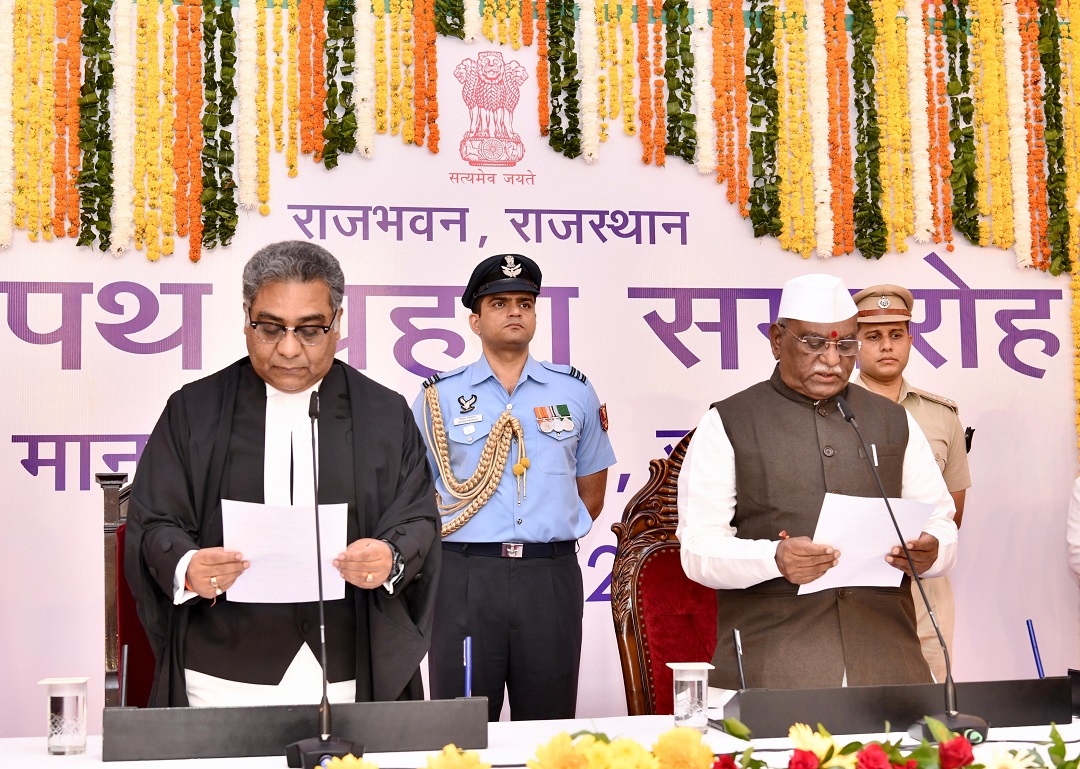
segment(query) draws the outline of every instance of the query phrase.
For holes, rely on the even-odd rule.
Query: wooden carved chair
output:
[[[622,521],[611,526],[617,538],[617,550],[613,566],[611,586],[611,606],[622,667],[627,708],[630,715],[669,714],[673,712],[672,672],[665,664],[669,662],[706,662],[711,660],[716,645],[717,607],[715,591],[689,580],[682,571],[678,543],[675,534],[677,523],[677,482],[692,430],[673,449],[667,458],[651,460],[649,481],[630,501],[624,511]]]
[[[135,602],[124,576],[124,536],[130,487],[125,487],[127,473],[98,473],[95,477],[104,492],[105,627],[105,703],[107,707],[119,705],[121,688],[125,686],[120,668],[120,650],[127,645],[126,684],[127,705],[146,707],[152,685],[155,660],[145,633],[137,615]]]

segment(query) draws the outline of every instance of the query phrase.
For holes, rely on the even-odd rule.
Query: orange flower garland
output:
[[[174,124],[174,99],[175,79],[174,56],[174,37],[176,33],[176,12],[172,3],[164,3],[161,28],[162,34],[161,90],[162,106],[159,115],[159,135],[161,150],[161,164],[158,170],[158,182],[160,199],[161,253],[167,255],[172,255],[175,245],[173,237],[175,232],[174,167],[173,145],[169,140],[170,126]]]
[[[521,5],[522,43],[526,46],[531,46],[533,42],[533,26],[534,10],[532,0],[521,0]]]
[[[649,14],[647,0],[636,0],[637,14],[637,49],[639,92],[640,103],[638,111],[640,126],[640,136],[642,147],[642,163],[651,164],[654,152],[653,113],[653,101],[652,90],[650,86],[651,68],[649,57],[650,48],[649,44],[648,21]]]
[[[173,121],[173,146],[172,150],[175,179],[174,197],[176,231],[179,236],[188,235],[189,199],[190,192],[191,138],[189,131],[190,121],[188,115],[191,108],[191,54],[190,23],[191,5],[186,1],[177,10],[175,42],[176,50],[175,89],[175,113]],[[199,57],[196,49],[195,56]]]
[[[414,140],[415,118],[413,80],[412,69],[414,65],[413,11],[413,0],[401,0],[402,77],[401,88],[402,134],[403,141],[407,144],[412,144]]]
[[[1017,0],[1017,9],[1020,19],[1020,32],[1022,40],[1022,60],[1024,72],[1025,103],[1027,107],[1026,120],[1028,136],[1028,172],[1029,210],[1031,219],[1032,251],[1033,266],[1046,271],[1049,265],[1050,247],[1047,237],[1048,214],[1047,210],[1044,127],[1042,106],[1041,67],[1038,48],[1039,29],[1037,9],[1034,0]]]
[[[54,205],[52,221],[54,235],[75,237],[78,233],[78,191],[75,182],[79,167],[78,126],[79,120],[78,99],[80,95],[79,66],[80,62],[81,4],[78,0],[56,0],[56,57],[54,67],[54,122],[55,140],[52,169],[54,180]]]
[[[200,117],[203,105],[201,45],[202,41],[202,12],[200,0],[185,0],[185,4],[189,6],[189,72],[190,82],[188,112],[189,123],[188,132],[190,137],[188,155],[190,186],[188,201],[188,217],[189,261],[198,262],[201,257],[202,224],[200,199],[202,194],[201,155],[203,140]]]
[[[655,17],[653,30],[654,52],[653,58],[654,92],[654,157],[656,166],[664,166],[666,162],[666,142],[667,132],[666,125],[665,68],[664,60],[665,44],[662,16],[662,0],[654,0],[653,10]]]
[[[324,54],[326,37],[325,0],[311,0],[312,51],[311,71],[312,83],[311,122],[310,129],[314,161],[320,162],[325,141],[322,133],[325,126],[326,82]]]
[[[727,195],[729,203],[733,203],[735,198],[734,165],[732,131],[732,110],[729,71],[730,67],[729,58],[731,28],[730,17],[721,0],[711,0],[712,22],[713,75],[712,82],[714,94],[712,117],[716,125],[718,166],[716,183],[727,183]]]
[[[736,173],[738,210],[743,219],[749,216],[749,187],[748,172],[750,167],[749,160],[749,153],[747,103],[747,95],[744,72],[745,25],[742,10],[742,0],[730,0],[729,10],[732,33],[732,75],[735,87],[734,92],[736,139],[738,146],[738,167]]]
[[[948,251],[954,251],[952,229],[952,191],[950,179],[952,171],[950,151],[948,118],[949,113],[945,72],[946,68],[944,44],[944,26],[943,9],[939,7],[935,25],[935,58],[936,70],[934,74],[936,112],[937,126],[937,157],[940,185],[942,236]]]
[[[827,68],[830,118],[829,125],[830,169],[834,231],[833,255],[854,252],[854,185],[852,169],[852,151],[850,137],[850,88],[848,78],[846,19],[843,0],[825,0],[825,14],[827,57]]]
[[[428,134],[428,150],[436,155],[439,151],[440,132],[437,121],[439,114],[437,91],[438,75],[437,63],[436,32],[434,20],[434,0],[424,0],[426,8],[426,23],[427,29],[426,36],[428,43],[426,50],[427,56],[426,64],[427,74],[426,110]]]
[[[538,115],[541,136],[547,136],[549,132],[549,122],[550,116],[549,93],[550,88],[548,62],[547,57],[548,52],[547,37],[547,21],[546,0],[537,0],[536,4],[537,14],[537,59]]]
[[[298,53],[297,71],[298,75],[300,136],[300,153],[311,154],[314,148],[314,118],[312,56],[313,33],[312,24],[312,10],[313,0],[298,0],[298,33],[295,39]]]
[[[414,0],[414,20],[413,43],[414,53],[413,76],[414,110],[414,121],[413,142],[418,146],[423,146],[426,132],[427,83],[428,29],[427,24],[429,13],[427,0]],[[429,44],[434,45],[434,37]]]

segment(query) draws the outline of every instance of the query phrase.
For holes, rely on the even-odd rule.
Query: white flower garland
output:
[[[824,16],[823,0],[806,0],[806,14],[807,76],[812,146],[812,166],[814,185],[814,192],[816,249],[819,256],[826,258],[832,256],[834,244],[832,205],[832,186],[830,176],[829,131],[829,107]]]
[[[1019,31],[1019,20],[1015,0],[1003,0],[1002,13],[1007,109],[1009,132],[1009,152],[1013,198],[1014,244],[1017,266],[1028,267],[1032,265],[1032,241],[1027,180],[1027,135],[1025,117],[1025,100],[1021,59],[1021,41]]]
[[[580,56],[581,72],[580,110],[582,131],[581,144],[582,155],[586,163],[593,164],[599,159],[600,134],[598,77],[600,73],[599,54],[598,50],[599,42],[596,21],[596,0],[579,0],[579,17],[580,41],[577,47]]]
[[[14,89],[13,68],[14,0],[0,0],[0,247],[6,248],[10,246],[13,238],[14,145],[13,102],[12,97]]]
[[[715,97],[712,85],[713,73],[712,29],[707,20],[711,3],[707,0],[693,0],[693,18],[692,45],[694,52],[694,75],[693,94],[696,117],[695,126],[697,141],[695,159],[695,166],[701,174],[715,174],[718,164],[716,127],[712,115],[712,107]]]
[[[474,43],[481,37],[482,29],[482,20],[480,6],[480,0],[464,0],[463,29],[464,37],[464,41],[470,44]],[[496,0],[488,0],[488,2],[493,2]]]
[[[134,40],[134,6],[132,2],[123,1],[114,4],[114,56],[115,65],[114,94],[115,100],[112,114],[113,142],[113,182],[114,196],[112,214],[111,250],[117,255],[128,249],[134,236],[134,186],[133,182],[134,164],[134,81],[135,63]]]
[[[908,21],[906,31],[908,54],[908,91],[910,116],[914,239],[920,243],[929,243],[933,234],[933,214],[930,202],[931,181],[930,176],[928,106],[926,95],[925,50],[925,39],[922,18],[922,6],[920,0],[906,0],[905,13]]]
[[[236,27],[236,53],[237,59],[235,80],[237,93],[236,120],[238,132],[237,145],[237,168],[236,179],[238,204],[245,209],[257,208],[258,203],[258,119],[256,102],[258,93],[258,66],[266,64],[257,61],[257,0],[239,0]]]
[[[373,158],[376,122],[375,111],[375,95],[376,91],[375,72],[375,16],[372,4],[366,0],[360,0],[355,11],[354,20],[356,56],[355,77],[355,111],[357,123],[356,141],[358,154],[366,158]]]

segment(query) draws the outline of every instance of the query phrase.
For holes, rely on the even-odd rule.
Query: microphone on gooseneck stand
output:
[[[314,489],[315,530],[318,573],[318,596],[320,649],[322,673],[322,698],[319,709],[319,736],[302,740],[288,744],[285,749],[288,766],[294,769],[316,769],[324,759],[350,755],[363,756],[363,746],[349,741],[331,736],[331,711],[327,693],[328,684],[327,673],[327,656],[325,634],[325,615],[323,593],[321,544],[318,508],[318,477],[317,462],[318,452],[315,429],[319,413],[319,394],[315,390],[311,395],[308,412],[311,423],[311,431]]]
[[[895,529],[912,574],[935,631],[944,656],[947,676],[944,683],[945,713],[931,716],[941,722],[950,730],[966,737],[971,743],[983,742],[986,738],[989,723],[977,716],[958,713],[956,702],[956,687],[952,676],[950,656],[932,607],[928,599],[921,579],[917,572],[912,558],[891,507],[887,494],[851,409],[844,398],[838,394],[836,400],[839,411],[845,420],[850,423],[858,437]],[[924,718],[917,721],[908,729],[908,734],[915,739],[936,740]]]

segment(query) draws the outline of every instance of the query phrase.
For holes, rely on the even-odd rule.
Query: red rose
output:
[[[918,764],[915,759],[909,759],[906,764],[894,763],[892,765],[893,769],[917,769]]]
[[[890,764],[888,756],[879,743],[870,743],[857,753],[857,769],[890,769]]]
[[[939,756],[941,769],[958,769],[973,763],[974,759],[970,743],[964,736],[958,736],[948,742],[944,742],[939,745]]]
[[[729,754],[720,754],[713,765],[713,769],[737,769],[737,766],[733,756]]]
[[[819,769],[819,760],[814,752],[796,749],[789,760],[788,769]]]

